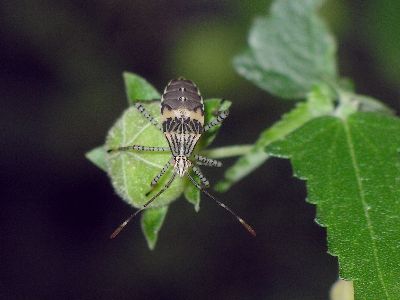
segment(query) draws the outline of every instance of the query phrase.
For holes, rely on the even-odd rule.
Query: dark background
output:
[[[253,143],[261,130],[269,126],[293,106],[292,102],[274,98],[236,75],[231,65],[231,58],[245,47],[247,32],[254,16],[265,14],[269,1],[182,1],[121,0],[79,1],[0,1],[0,229],[0,299],[327,299],[330,286],[338,276],[337,259],[327,254],[325,230],[314,223],[315,207],[305,202],[306,193],[304,183],[292,177],[289,162],[275,159],[271,160],[220,197],[253,224],[259,235],[253,240],[226,212],[204,198],[199,214],[183,199],[172,204],[155,250],[149,252],[137,219],[115,241],[108,240],[109,233],[132,211],[114,193],[106,175],[84,158],[85,152],[103,143],[106,132],[127,105],[121,74],[124,70],[139,73],[161,90],[169,79],[182,75],[194,80],[206,97],[224,97],[234,101],[230,117],[225,123],[215,145]],[[400,1],[336,1],[330,0],[322,11],[338,40],[341,75],[353,78],[360,93],[372,95],[399,110],[400,58]],[[208,169],[207,174],[213,182],[222,177],[222,171]]]

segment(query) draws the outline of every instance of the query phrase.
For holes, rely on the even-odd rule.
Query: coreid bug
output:
[[[151,187],[155,186],[159,180],[167,171],[173,165],[173,174],[161,190],[145,203],[142,208],[130,215],[112,234],[109,238],[115,238],[130,221],[138,214],[145,209],[160,195],[167,190],[177,176],[182,177],[187,176],[194,185],[206,195],[234,216],[245,228],[250,233],[255,237],[256,233],[252,227],[227,206],[206,190],[205,188],[209,186],[209,181],[202,173],[198,165],[214,167],[219,167],[223,164],[220,161],[204,157],[196,154],[192,155],[195,147],[202,134],[211,128],[222,123],[224,119],[228,116],[228,111],[221,111],[217,117],[208,124],[204,125],[204,106],[203,99],[198,88],[192,81],[181,78],[169,81],[161,97],[161,126],[146,110],[144,106],[139,103],[135,105],[139,112],[152,124],[161,130],[164,134],[170,147],[151,147],[139,145],[131,145],[119,147],[115,149],[108,149],[108,153],[123,151],[138,151],[171,152],[172,156],[170,160],[166,163],[157,176],[151,181]],[[200,178],[201,184],[197,183],[190,173],[190,169]]]

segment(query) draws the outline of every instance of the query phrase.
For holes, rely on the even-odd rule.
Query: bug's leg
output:
[[[198,155],[194,155],[195,158],[198,164],[201,165],[212,167],[220,167],[222,166],[222,162],[221,161],[209,158]]]
[[[204,128],[204,133],[213,127],[214,127],[220,124],[228,117],[229,113],[229,111],[227,110],[220,112],[217,117],[207,124],[206,124]]]
[[[202,186],[206,187],[207,189],[210,185],[210,184],[208,180],[202,173],[199,167],[195,166],[193,166],[192,169],[194,172],[199,178],[201,182]]]
[[[173,163],[173,158],[171,158],[164,166],[159,173],[155,176],[151,182],[151,188],[146,194],[147,197],[154,189],[156,185],[162,176],[164,175],[171,165],[172,161]]]
[[[138,103],[135,103],[135,106],[138,110],[150,123],[156,127],[161,131],[163,131],[162,127],[161,127],[156,119],[152,116],[151,115],[142,104]]]
[[[116,237],[132,219],[142,211],[146,209],[156,198],[168,189],[174,180],[176,176],[176,173],[173,173],[172,177],[169,180],[161,190],[143,205],[142,208],[133,213],[111,234],[110,238],[112,239]]]
[[[168,152],[171,150],[167,147],[160,147],[146,146],[136,145],[132,145],[130,146],[123,146],[116,148],[107,150],[108,153],[116,152],[131,151],[140,151],[159,152]]]
[[[156,185],[162,176],[164,175],[171,165],[171,164],[173,161],[173,159],[170,159],[164,166],[161,170],[154,178],[151,182],[151,185],[152,187]]]
[[[238,215],[230,208],[225,204],[222,202],[217,198],[211,194],[209,192],[196,182],[196,180],[189,174],[187,174],[188,177],[193,184],[202,192],[217,203],[220,206],[226,210],[236,218],[240,223],[251,235],[256,236],[256,233],[254,229],[242,218]]]

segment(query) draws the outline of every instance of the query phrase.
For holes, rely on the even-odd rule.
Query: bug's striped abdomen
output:
[[[194,148],[204,129],[204,107],[203,100],[197,87],[192,81],[183,79],[171,80],[165,89],[161,99],[161,115],[163,131],[167,139],[174,156],[190,156]]]

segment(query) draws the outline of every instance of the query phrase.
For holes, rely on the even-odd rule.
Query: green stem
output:
[[[240,156],[245,154],[248,153],[253,146],[251,145],[235,145],[233,146],[229,146],[216,148],[202,151],[201,154],[208,157],[217,159],[220,158],[225,158],[229,157]]]

